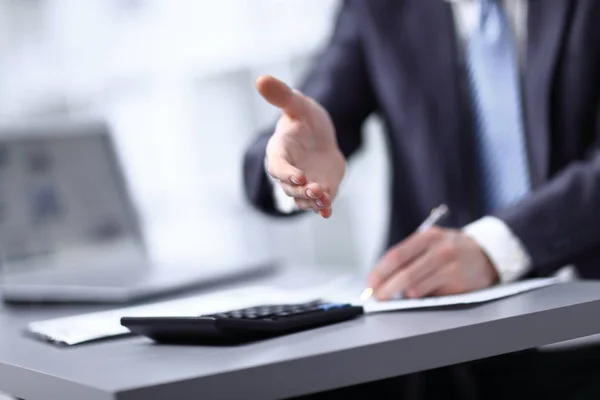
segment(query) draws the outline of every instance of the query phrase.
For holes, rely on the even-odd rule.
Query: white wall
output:
[[[312,58],[328,38],[337,0],[135,0],[38,0],[34,1],[0,0],[0,14],[20,23],[4,25],[9,41],[0,41],[0,119],[26,119],[39,114],[103,115],[112,123],[126,171],[157,257],[185,257],[199,254],[208,259],[231,260],[272,257],[295,263],[318,263],[360,268],[370,267],[379,250],[387,211],[384,184],[387,178],[384,146],[377,121],[370,121],[365,151],[351,164],[344,187],[336,201],[332,220],[323,221],[313,214],[285,221],[274,221],[256,213],[244,200],[241,183],[241,160],[244,148],[260,129],[272,124],[278,113],[254,92],[254,78],[263,73],[271,73],[294,84],[309,66]]]

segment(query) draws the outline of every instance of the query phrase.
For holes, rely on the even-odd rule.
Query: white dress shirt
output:
[[[463,231],[477,243],[487,255],[497,271],[501,282],[510,282],[518,279],[528,272],[531,266],[530,257],[520,241],[503,221],[494,217],[486,216],[464,227]],[[527,32],[527,19],[528,5],[527,0],[502,0],[511,27],[516,41],[521,68],[525,69]],[[443,0],[451,3],[453,10],[456,28],[461,43],[465,44],[479,21],[480,4],[478,0]],[[288,213],[297,209],[293,199],[284,194],[280,187],[273,180],[275,203],[279,211]]]

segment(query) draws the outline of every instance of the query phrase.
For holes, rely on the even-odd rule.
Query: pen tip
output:
[[[432,215],[437,214],[442,215],[446,214],[449,210],[449,208],[444,204],[441,205],[432,209],[431,212]]]
[[[366,301],[369,297],[370,298],[373,293],[373,289],[371,288],[366,288],[362,293],[360,297],[361,302],[362,301]]]

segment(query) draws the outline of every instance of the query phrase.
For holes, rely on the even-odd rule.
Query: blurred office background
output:
[[[325,264],[351,269],[368,269],[378,256],[385,233],[387,160],[379,123],[375,117],[366,124],[366,146],[351,164],[331,220],[325,221],[312,214],[289,220],[276,220],[260,215],[246,203],[242,187],[242,153],[255,136],[274,122],[279,112],[262,101],[254,90],[254,81],[259,74],[270,73],[297,85],[329,38],[339,1],[335,0],[0,0],[0,124],[56,118],[100,117],[110,122],[123,166],[153,252],[156,258],[198,257],[229,262],[274,258],[297,264]]]

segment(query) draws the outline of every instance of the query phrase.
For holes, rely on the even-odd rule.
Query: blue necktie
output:
[[[484,213],[490,213],[513,204],[526,195],[530,188],[520,92],[519,66],[515,41],[504,11],[498,0],[480,0],[481,12],[479,24],[472,34],[467,46],[466,62],[470,80],[477,151],[478,166],[480,171]]]

